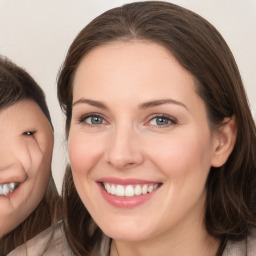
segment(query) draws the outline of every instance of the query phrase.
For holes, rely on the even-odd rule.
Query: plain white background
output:
[[[64,125],[64,118],[58,103],[56,93],[56,79],[58,71],[63,61],[69,46],[79,31],[89,22],[95,17],[108,9],[130,2],[126,0],[0,0],[0,54],[6,56],[29,72],[44,90],[46,95],[47,101],[51,114],[55,130],[55,143],[52,168],[55,181],[60,192],[66,163]],[[168,1],[187,8],[201,15],[213,24],[223,36],[229,45],[235,57],[243,79],[255,118],[256,102],[256,66],[255,62],[256,58],[256,0],[174,0]]]

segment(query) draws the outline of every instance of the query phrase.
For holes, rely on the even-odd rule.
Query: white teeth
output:
[[[137,195],[141,195],[141,186],[140,185],[136,185],[134,194]]]
[[[120,185],[117,185],[116,190],[116,195],[119,196],[124,196],[125,191],[124,190],[124,186]]]
[[[15,183],[10,183],[9,186],[9,188],[13,191],[15,188]]]
[[[107,183],[105,184],[104,185],[104,186],[107,192],[110,193],[111,191],[111,186]]]
[[[145,183],[145,185],[143,185],[142,190],[142,194],[147,194],[148,187]]]
[[[148,191],[149,193],[153,191],[153,185],[149,185],[151,186],[148,186]]]
[[[6,184],[4,184],[2,188],[3,194],[6,195],[7,194],[9,190],[9,186]]]
[[[156,189],[158,188],[159,184],[147,184],[139,185],[141,184],[133,185],[125,185],[125,186],[118,184],[118,185],[106,183],[103,183],[104,185],[105,190],[110,194],[115,195],[121,197],[130,197],[144,195],[152,192]]]
[[[9,183],[7,184],[0,184],[0,195],[4,195],[5,196],[9,193],[14,191],[18,184],[19,183]]]
[[[115,195],[116,193],[116,188],[113,184],[111,187],[110,194]]]
[[[126,197],[130,197],[134,196],[135,191],[134,190],[132,186],[130,185],[128,185],[125,190],[125,195]]]

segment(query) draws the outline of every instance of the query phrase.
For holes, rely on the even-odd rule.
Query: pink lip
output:
[[[26,179],[26,177],[22,178],[24,177],[13,176],[11,177],[7,177],[9,178],[5,177],[7,178],[0,177],[0,184],[4,184],[15,183],[23,183]]]
[[[153,195],[157,192],[159,188],[150,193],[148,193],[144,195],[129,197],[120,197],[107,193],[105,189],[103,187],[101,182],[104,182],[102,181],[98,181],[97,183],[99,187],[101,193],[104,199],[113,206],[119,208],[125,208],[129,209],[137,207],[145,203],[152,198]],[[122,180],[110,178],[102,179],[100,180],[104,180],[105,183],[119,184],[126,185],[131,184],[129,185],[136,184],[158,184],[158,183],[150,181],[146,181],[130,179]]]

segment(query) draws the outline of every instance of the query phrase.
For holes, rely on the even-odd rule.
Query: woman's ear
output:
[[[215,132],[214,139],[214,143],[213,154],[211,164],[214,167],[219,167],[225,164],[225,163],[232,152],[236,141],[237,131],[236,119],[234,115],[230,118],[225,118],[223,121],[223,125]]]

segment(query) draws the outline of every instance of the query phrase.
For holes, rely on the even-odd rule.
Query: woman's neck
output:
[[[141,256],[148,256],[146,255],[155,256],[163,255],[181,256],[189,256],[193,255],[200,256],[216,256],[220,242],[220,241],[212,237],[206,232],[205,228],[201,229],[197,227],[194,231],[189,230],[182,230],[185,232],[173,233],[173,236],[167,233],[165,236],[161,235],[161,237],[155,237],[146,241],[126,242],[128,241],[117,241],[113,240],[111,247],[111,256],[128,256],[132,255]]]

